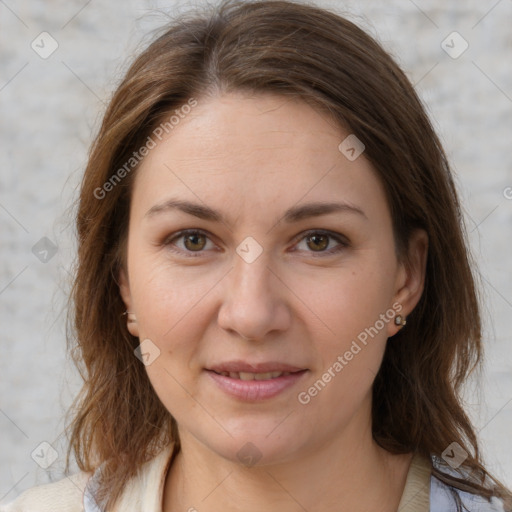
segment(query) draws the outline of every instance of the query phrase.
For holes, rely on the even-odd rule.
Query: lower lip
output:
[[[231,396],[244,401],[260,401],[274,397],[296,384],[307,372],[307,370],[292,373],[289,375],[266,380],[256,380],[246,381],[217,374],[213,371],[207,369],[207,373],[224,392]]]

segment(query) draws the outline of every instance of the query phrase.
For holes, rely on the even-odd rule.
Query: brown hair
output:
[[[144,144],[161,118],[195,98],[200,101],[207,91],[269,93],[300,99],[328,113],[336,124],[348,128],[366,145],[365,155],[384,184],[392,216],[399,254],[406,254],[408,238],[415,228],[424,228],[430,238],[424,294],[402,330],[387,347],[373,386],[373,436],[380,446],[393,453],[418,452],[427,457],[439,457],[454,440],[469,453],[459,479],[434,466],[433,475],[452,486],[487,497],[498,496],[510,501],[511,493],[484,469],[475,432],[463,408],[459,392],[467,377],[480,366],[482,352],[479,308],[457,194],[444,151],[409,80],[379,44],[353,23],[327,10],[288,1],[228,1],[204,13],[187,14],[167,27],[133,62],[110,102],[91,150],[80,193],[77,216],[78,258],[73,290],[72,352],[85,383],[71,411],[69,461],[72,451],[81,470],[92,471],[102,465],[100,499],[108,509],[120,495],[124,484],[147,461],[173,440],[179,450],[177,424],[156,396],[142,364],[133,354],[140,341],[129,334],[116,277],[124,262],[131,188],[136,165],[114,182],[113,177]],[[98,193],[110,179],[108,194]]]

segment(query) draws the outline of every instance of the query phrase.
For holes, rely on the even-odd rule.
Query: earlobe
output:
[[[396,289],[394,300],[402,306],[399,315],[403,320],[412,312],[420,300],[423,293],[425,281],[427,260],[428,256],[428,236],[425,230],[421,229],[417,229],[410,236],[408,248],[408,253],[404,259],[400,264],[400,268],[397,274]],[[406,324],[400,323],[399,325],[395,324],[389,326],[390,336],[395,334]]]

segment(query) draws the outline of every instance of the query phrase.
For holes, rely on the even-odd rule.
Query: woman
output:
[[[480,317],[457,196],[446,157],[410,82],[378,44],[352,23],[325,10],[286,1],[226,2],[211,14],[188,16],[174,23],[135,60],[111,101],[91,152],[81,189],[77,223],[79,242],[74,294],[75,359],[84,370],[85,385],[73,411],[70,448],[82,472],[67,479],[30,490],[1,510],[259,511],[263,510],[512,511],[511,493],[483,468],[475,431],[461,405],[459,390],[481,357]]]

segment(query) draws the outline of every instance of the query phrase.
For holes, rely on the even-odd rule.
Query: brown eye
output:
[[[187,250],[194,251],[200,251],[205,247],[206,243],[206,236],[202,234],[198,233],[193,233],[191,234],[184,235],[184,244]]]
[[[314,256],[326,256],[333,255],[349,247],[351,242],[343,235],[333,232],[321,230],[311,230],[302,234],[302,237],[299,242],[295,247],[294,251],[298,249],[299,251],[308,253]]]
[[[323,251],[329,244],[329,236],[322,234],[315,234],[307,236],[307,241],[308,247],[315,251]]]
[[[189,229],[174,234],[166,239],[163,244],[173,252],[186,256],[200,256],[213,248],[215,250],[215,245],[211,240],[207,233],[194,229]]]

